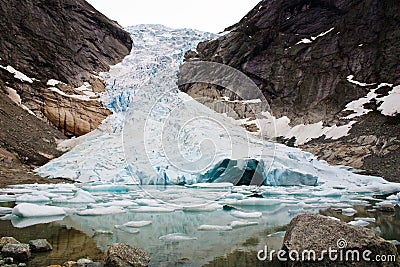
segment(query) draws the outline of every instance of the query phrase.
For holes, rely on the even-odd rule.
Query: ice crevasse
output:
[[[186,94],[178,90],[177,84],[179,67],[182,63],[185,52],[196,47],[199,42],[215,38],[213,34],[205,33],[189,29],[172,29],[159,25],[141,25],[127,28],[133,39],[132,53],[120,63],[111,67],[110,72],[102,74],[108,88],[102,100],[113,112],[98,129],[87,135],[73,140],[68,140],[65,145],[74,144],[73,148],[62,156],[37,169],[36,172],[43,177],[56,178],[60,177],[83,182],[147,184],[184,184],[225,182],[237,185],[254,183],[275,186],[302,185],[320,186],[333,190],[337,188],[350,188],[354,192],[384,192],[400,190],[400,185],[387,182],[381,178],[357,174],[342,166],[331,166],[325,162],[317,160],[315,156],[299,149],[265,141],[247,132],[231,118],[215,112],[196,101]]]

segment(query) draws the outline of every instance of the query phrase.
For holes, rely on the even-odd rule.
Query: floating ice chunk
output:
[[[262,217],[262,213],[260,212],[244,212],[235,210],[231,212],[231,215],[239,218],[258,218]]]
[[[106,207],[102,208],[99,208],[89,209],[78,212],[78,215],[83,216],[92,216],[107,215],[123,213],[125,213],[125,210],[119,207]]]
[[[12,208],[4,207],[0,207],[0,215],[11,214],[13,209]]]
[[[186,206],[182,207],[182,210],[190,212],[199,212],[214,211],[220,209],[224,208],[223,207],[222,205],[216,203],[212,203],[212,204],[203,205],[193,206]]]
[[[235,203],[235,205],[246,206],[273,206],[282,204],[282,200],[276,199],[255,198],[254,198],[249,198],[241,200],[240,200]]]
[[[345,208],[347,209],[342,209],[342,214],[350,217],[351,216],[352,216],[358,212],[354,209],[352,208]]]
[[[19,204],[13,208],[12,214],[17,216],[26,218],[33,217],[39,217],[58,216],[65,216],[66,214],[65,210],[63,208],[51,206],[43,206],[34,204],[26,203],[22,203],[20,204]]]
[[[386,200],[398,200],[398,195],[394,195],[396,194],[392,195],[391,195],[386,198]]]
[[[328,190],[318,191],[314,192],[313,195],[319,197],[325,197],[340,198],[342,195],[342,191],[333,189],[332,190]]]
[[[17,228],[23,228],[31,226],[40,224],[44,224],[52,222],[59,221],[63,220],[65,216],[63,215],[59,216],[55,216],[41,217],[36,217],[22,218],[14,216],[11,218],[11,222],[14,227]]]
[[[172,242],[188,241],[193,240],[197,240],[197,237],[191,237],[185,234],[179,233],[172,233],[174,234],[170,234],[159,237],[160,240]]]
[[[211,225],[202,225],[197,228],[200,231],[231,231],[232,229],[232,227],[230,226]]]
[[[153,223],[151,222],[153,221],[132,221],[128,222],[122,225],[122,226],[129,227],[137,228],[147,226]]]
[[[128,207],[135,206],[139,205],[137,203],[131,200],[116,200],[112,201],[105,203],[106,205],[111,206]]]
[[[158,200],[156,199],[151,199],[143,198],[141,199],[135,199],[134,202],[140,205],[147,206],[159,206],[163,204]]]
[[[52,201],[54,203],[59,203],[76,204],[83,203],[81,204],[88,203],[95,203],[96,201],[96,199],[88,192],[83,190],[79,190],[75,195],[73,198],[68,198],[64,196],[56,197],[58,198],[53,198]]]
[[[16,200],[16,196],[14,195],[0,195],[0,202],[12,202]]]
[[[81,188],[84,190],[90,192],[101,192],[120,193],[125,193],[129,192],[129,188],[127,186],[123,185],[109,184],[111,185],[103,185],[85,186]]]
[[[129,227],[122,225],[115,225],[115,228],[120,230],[124,232],[126,232],[132,234],[136,234],[140,232],[140,230],[136,228]]]
[[[233,184],[231,183],[195,183],[197,184],[187,185],[187,187],[200,188],[205,188],[222,189],[228,189],[233,187]]]
[[[83,190],[79,190],[73,198],[68,201],[71,203],[95,203],[96,201],[96,199],[88,192]]]
[[[113,232],[108,230],[104,230],[98,229],[99,230],[95,230],[94,235],[113,235]]]
[[[232,221],[230,224],[231,227],[233,228],[237,228],[249,226],[257,225],[260,223],[253,221]]]
[[[267,237],[284,237],[286,233],[286,231],[277,231],[279,232],[272,233],[267,235]]]
[[[239,193],[232,193],[225,196],[225,198],[232,199],[236,199],[240,200],[244,199],[245,196],[243,194]]]
[[[172,208],[162,207],[157,207],[145,206],[141,206],[136,208],[136,207],[132,209],[133,212],[144,213],[148,213],[146,212],[152,213],[150,212],[158,213],[162,213],[173,212],[176,210]]]
[[[359,226],[364,227],[369,225],[369,222],[362,220],[355,220],[357,221],[352,221],[347,224],[349,224],[355,226]]]
[[[356,221],[362,220],[360,221],[362,221],[375,223],[376,221],[376,219],[375,218],[367,217],[357,217],[353,219]]]

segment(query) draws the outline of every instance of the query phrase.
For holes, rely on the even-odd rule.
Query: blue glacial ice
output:
[[[83,137],[67,141],[65,145],[74,144],[69,152],[36,170],[39,175],[50,178],[60,177],[82,182],[99,183],[99,188],[89,187],[90,192],[118,190],[118,185],[111,185],[104,187],[101,183],[130,184],[168,184],[231,183],[236,185],[249,184],[240,179],[249,176],[258,177],[260,184],[271,186],[284,186],[307,185],[316,187],[313,193],[322,196],[342,197],[336,190],[344,188],[356,193],[393,192],[400,188],[398,184],[388,183],[384,179],[356,174],[341,166],[331,166],[309,153],[282,145],[268,142],[248,133],[230,118],[209,109],[178,90],[177,85],[179,67],[183,62],[184,53],[193,48],[201,41],[214,38],[215,35],[188,29],[171,29],[158,25],[141,25],[127,28],[131,34],[133,41],[132,53],[120,63],[111,67],[110,72],[101,74],[107,85],[107,91],[101,100],[114,112],[97,130]],[[298,190],[297,194],[309,194],[310,190]]]

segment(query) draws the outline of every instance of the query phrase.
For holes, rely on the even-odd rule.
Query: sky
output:
[[[122,26],[130,26],[138,24],[162,24],[169,27],[176,28],[191,28],[215,33],[222,32],[225,28],[234,24],[247,14],[261,0],[199,0],[195,1],[191,0],[86,0],[98,10],[111,19],[116,20]]]

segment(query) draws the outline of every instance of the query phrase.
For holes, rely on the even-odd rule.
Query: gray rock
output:
[[[3,237],[1,238],[0,239],[0,251],[3,247],[3,246],[9,243],[15,244],[19,244],[20,242],[14,238],[12,237]]]
[[[316,258],[320,258],[322,254],[324,259],[320,261],[307,261],[307,253],[304,261],[289,261],[287,266],[358,266],[362,267],[366,266],[400,266],[398,256],[395,262],[385,265],[385,263],[374,263],[363,260],[363,252],[368,250],[372,253],[368,257],[374,260],[376,255],[397,255],[395,246],[391,243],[379,237],[372,231],[362,227],[352,226],[340,221],[334,220],[324,216],[309,214],[304,214],[296,217],[291,221],[286,232],[283,243],[282,250],[286,251],[286,257],[290,251],[296,251],[301,255],[311,250],[315,252]],[[322,251],[330,251],[328,249],[337,250],[336,255],[340,255],[341,250],[345,256],[347,251],[357,250],[360,256],[360,261],[352,260],[352,255],[348,256],[347,261],[333,261],[329,258],[328,253],[323,254]]]
[[[3,258],[5,259],[3,260],[5,264],[13,264],[14,263],[14,259],[11,257],[5,257],[7,258]]]
[[[25,267],[28,265],[25,263],[20,263],[19,262],[18,267]]]
[[[34,252],[45,252],[50,251],[53,249],[51,244],[45,239],[36,239],[38,240],[33,240],[29,241],[29,246],[31,251]]]
[[[105,267],[146,267],[150,261],[150,258],[146,252],[139,248],[134,247],[124,244],[119,243],[115,243],[110,246],[106,254]]]
[[[395,207],[391,204],[387,204],[380,206],[378,209],[379,211],[384,212],[391,212],[391,213],[395,212]]]
[[[30,249],[28,244],[14,244],[8,243],[2,248],[1,252],[4,257],[11,257],[15,259],[17,261],[22,261],[22,262],[26,261],[30,258],[31,254]]]

